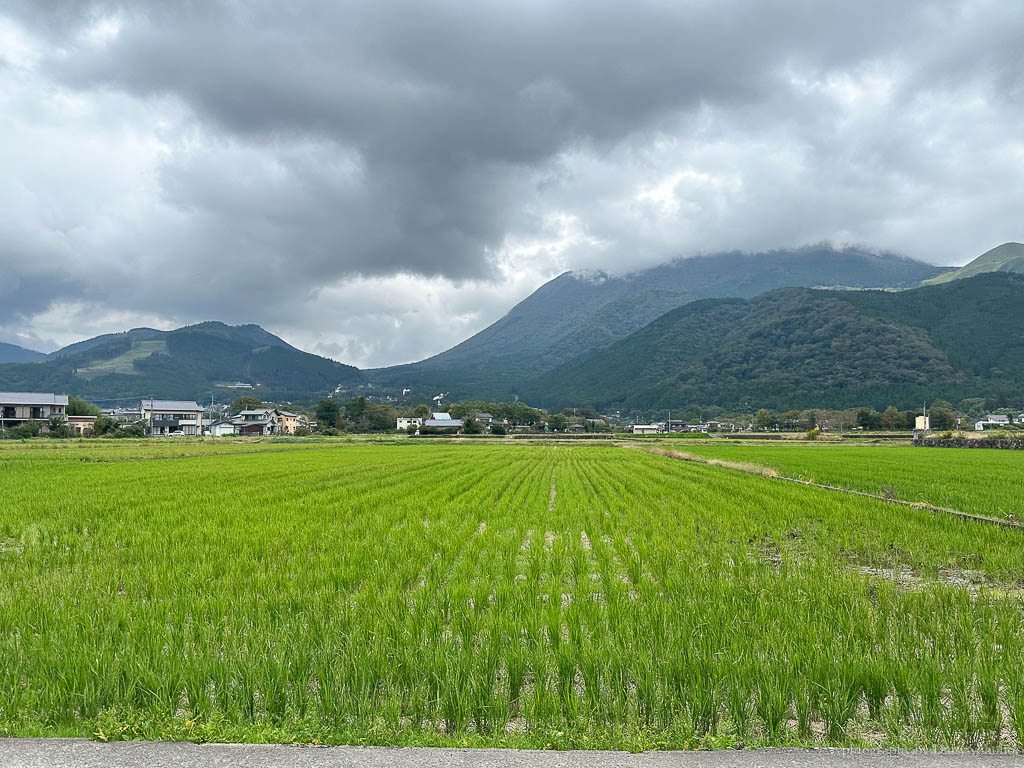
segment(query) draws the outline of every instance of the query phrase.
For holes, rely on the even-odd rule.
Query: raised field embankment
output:
[[[913,440],[912,445],[922,447],[955,448],[984,448],[1014,450],[1024,450],[1024,439],[989,439],[985,438],[977,439],[964,438],[932,439],[926,438]]]

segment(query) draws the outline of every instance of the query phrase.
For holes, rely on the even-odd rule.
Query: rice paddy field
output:
[[[906,445],[877,445],[859,443],[831,444],[790,441],[758,444],[719,441],[706,444],[680,443],[681,450],[707,458],[753,463],[772,468],[784,476],[958,510],[971,514],[1001,518],[1012,515],[1024,521],[1024,454],[1010,450],[925,448]]]
[[[649,749],[799,744],[1020,750],[1024,739],[1024,532],[612,446],[425,443],[405,440],[390,444],[90,443],[0,448],[0,734],[243,741]],[[882,474],[871,480],[868,454],[839,446],[780,450],[777,458],[819,475],[833,467],[847,483],[894,483],[888,467],[920,461],[952,488],[949,505],[964,506],[972,492],[1004,481],[1021,460],[1000,452],[875,448]]]

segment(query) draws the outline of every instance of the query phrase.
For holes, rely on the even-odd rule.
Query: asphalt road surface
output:
[[[276,768],[283,765],[299,768],[550,768],[780,768],[896,768],[1004,768],[1024,765],[1024,756],[1012,754],[901,752],[831,749],[810,750],[776,749],[706,752],[649,752],[640,754],[590,751],[547,752],[519,750],[359,747],[328,747],[150,742],[101,743],[77,739],[0,739],[0,768],[156,768],[167,765],[176,768]]]

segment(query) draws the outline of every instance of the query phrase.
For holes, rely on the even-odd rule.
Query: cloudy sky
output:
[[[960,264],[1002,241],[1024,239],[1024,8],[1017,0],[937,1],[706,0],[339,2],[0,0],[0,339],[47,351],[86,336],[143,325],[166,328],[208,319],[258,323],[306,349],[365,367],[408,361],[442,350],[490,323],[540,284],[567,269],[633,270],[671,258],[728,249],[762,250],[825,240],[889,249],[935,263]]]

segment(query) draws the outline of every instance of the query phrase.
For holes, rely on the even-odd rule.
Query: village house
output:
[[[121,408],[114,408],[104,409],[102,412],[103,415],[116,421],[120,424],[127,424],[136,423],[142,420],[142,410]]]
[[[396,429],[401,430],[406,430],[411,426],[419,427],[423,425],[424,419],[417,417],[398,417],[396,421]]]
[[[265,436],[279,433],[280,428],[277,410],[272,408],[262,408],[258,409],[243,410],[232,419],[237,434],[251,436]]]
[[[633,424],[630,431],[634,434],[658,434],[661,430],[661,426],[657,424]]]
[[[1010,419],[1007,415],[989,414],[982,420],[975,422],[975,431],[983,431],[988,428],[1004,428],[1010,426]]]
[[[231,421],[221,420],[217,420],[210,424],[208,428],[208,434],[216,437],[233,435],[237,434],[237,425]]]
[[[49,393],[12,392],[0,392],[0,428],[8,428],[18,426],[29,421],[38,421],[45,422],[54,417],[59,417],[66,420],[66,411],[68,403],[68,396]]]
[[[67,418],[68,427],[75,435],[80,437],[92,431],[97,416],[92,415],[69,415]]]
[[[300,425],[301,417],[297,414],[282,410],[276,410],[279,434],[294,434],[296,429]]]
[[[199,434],[203,408],[193,401],[142,400],[140,406],[141,420],[145,422],[149,436],[161,436],[174,435],[195,436]]]
[[[464,422],[460,419],[453,419],[449,413],[443,412],[434,412],[431,418],[424,422],[423,426],[443,428],[456,428],[461,429]]]

